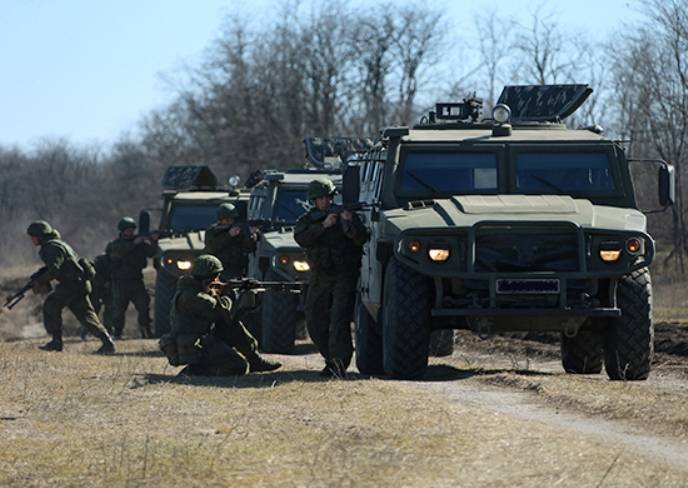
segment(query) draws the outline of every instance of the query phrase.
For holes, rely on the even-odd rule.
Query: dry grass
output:
[[[361,486],[562,485],[594,486],[605,477],[605,486],[650,485],[680,485],[686,478],[660,463],[607,447],[597,440],[450,401],[440,394],[420,393],[413,383],[372,380],[354,376],[351,381],[322,381],[315,372],[321,363],[313,356],[287,358],[286,371],[221,380],[179,380],[156,352],[153,341],[121,342],[119,356],[99,357],[88,353],[97,347],[95,342],[68,344],[65,354],[37,352],[28,341],[0,344],[0,384],[4,385],[0,405],[0,483],[4,486],[222,486],[232,484],[262,486]]]

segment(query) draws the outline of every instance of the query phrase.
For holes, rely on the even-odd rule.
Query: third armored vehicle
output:
[[[480,101],[470,98],[461,103],[439,104],[418,126],[386,128],[381,141],[365,157],[360,169],[360,201],[368,205],[361,213],[373,235],[365,247],[356,315],[356,351],[358,368],[365,373],[384,373],[396,378],[421,378],[427,369],[430,331],[438,329],[468,328],[483,335],[510,330],[544,330],[561,332],[562,363],[568,373],[600,373],[604,364],[610,379],[641,380],[649,375],[653,350],[652,294],[649,267],[655,253],[654,241],[646,230],[646,217],[638,208],[623,143],[603,137],[597,127],[573,130],[561,123],[581,105],[592,91],[587,85],[506,87],[490,118],[480,120]],[[663,161],[652,162],[659,167],[659,201],[664,208],[674,201],[674,169]]]

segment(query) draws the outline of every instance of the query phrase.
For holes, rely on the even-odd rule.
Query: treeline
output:
[[[208,164],[224,177],[266,167],[284,168],[302,164],[304,158],[301,140],[308,135],[352,135],[373,137],[386,125],[411,124],[437,100],[458,99],[475,92],[484,99],[488,111],[505,83],[591,83],[596,93],[568,123],[575,126],[599,123],[612,135],[629,141],[629,153],[637,157],[661,157],[675,164],[679,177],[679,203],[671,212],[652,216],[651,231],[672,244],[673,255],[682,268],[688,244],[682,195],[686,183],[685,164],[688,136],[688,0],[654,1],[643,5],[644,19],[636,25],[623,26],[604,44],[590,40],[590,33],[568,31],[544,8],[534,11],[528,24],[518,24],[494,11],[458,20],[460,25],[452,25],[441,12],[424,3],[376,5],[363,11],[336,0],[305,13],[297,3],[281,4],[275,21],[252,24],[244,18],[229,17],[222,32],[195,67],[173,75],[178,95],[169,106],[151,113],[141,121],[135,136],[124,136],[110,148],[75,147],[66,141],[49,141],[32,148],[0,148],[0,265],[13,264],[34,255],[23,232],[29,220],[40,217],[52,221],[82,252],[97,253],[114,232],[115,221],[123,214],[133,215],[141,208],[158,206],[159,182],[165,167],[174,164]],[[647,194],[652,186],[643,185],[640,191]]]

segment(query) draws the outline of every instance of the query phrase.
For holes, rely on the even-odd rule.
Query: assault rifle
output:
[[[219,294],[225,294],[229,290],[233,290],[239,294],[242,294],[249,291],[262,292],[269,290],[274,290],[298,294],[301,292],[302,282],[265,281],[261,281],[253,278],[243,277],[245,278],[236,278],[223,282],[218,279],[209,283],[208,288]]]
[[[14,294],[8,297],[3,307],[10,309],[10,310],[20,302],[25,296],[28,291],[32,289],[37,279],[47,273],[48,269],[47,267],[43,267],[31,275],[29,281],[19,290]]]
[[[336,204],[332,204],[327,211],[322,211],[315,208],[313,210],[311,213],[311,217],[312,221],[317,222],[326,218],[329,214],[334,214],[339,216],[342,212],[347,211],[354,212],[362,210],[371,207],[371,204],[367,204],[358,202],[356,203],[340,205]]]
[[[237,305],[232,307],[232,311],[228,314],[228,320],[233,321],[240,320],[243,314],[258,307],[258,303],[254,294],[252,297],[253,302],[247,305],[243,297],[252,293],[262,293],[268,290],[273,290],[297,294],[301,293],[303,282],[262,281],[246,277],[233,279],[223,282],[217,279],[209,283],[208,289],[218,295],[231,295]]]

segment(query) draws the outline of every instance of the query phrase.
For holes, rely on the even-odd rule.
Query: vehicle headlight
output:
[[[190,270],[192,266],[192,262],[188,260],[177,260],[176,263],[177,268],[182,271],[186,271]]]
[[[629,238],[626,242],[626,249],[629,253],[633,255],[638,254],[642,251],[643,247],[643,242],[638,238]]]
[[[450,250],[445,248],[430,248],[428,251],[428,255],[431,260],[437,262],[443,262],[448,260],[450,256]]]
[[[415,254],[416,253],[420,251],[422,247],[421,242],[417,240],[411,240],[406,243],[406,247],[408,251]]]
[[[296,272],[306,272],[310,270],[310,267],[307,261],[297,260],[293,261],[293,266]]]
[[[283,266],[284,266],[288,265],[290,261],[290,257],[287,255],[281,255],[277,257],[277,263]]]

